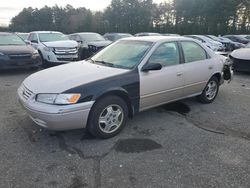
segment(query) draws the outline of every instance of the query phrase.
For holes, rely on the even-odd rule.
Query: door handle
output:
[[[177,72],[177,76],[182,76],[183,74],[183,72],[179,72],[178,74]]]
[[[208,69],[211,70],[213,69],[213,66],[209,66]]]

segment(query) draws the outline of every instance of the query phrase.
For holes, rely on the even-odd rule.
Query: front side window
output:
[[[167,43],[161,44],[153,53],[151,57],[150,57],[148,62],[151,63],[160,63],[163,67],[167,66],[178,65],[179,63],[179,53],[177,44],[174,42],[169,42]]]
[[[151,47],[154,44],[151,42],[142,41],[122,40],[124,41],[119,41],[115,43],[114,43],[102,50],[94,56],[93,56],[92,60],[97,63],[102,63],[102,64],[107,66],[118,67],[127,69],[131,69],[140,63],[140,62],[146,53]]]
[[[199,45],[194,42],[190,42],[186,41],[188,42],[181,42],[184,54],[185,62],[185,63],[196,62],[194,61],[199,61],[207,59],[207,55],[205,50]]]

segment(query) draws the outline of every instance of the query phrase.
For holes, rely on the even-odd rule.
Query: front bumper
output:
[[[53,52],[42,52],[43,56],[43,59],[49,63],[54,64],[63,64],[75,61],[79,61],[78,52],[74,54],[64,54],[58,55]]]
[[[6,56],[1,58],[0,59],[0,70],[6,69],[17,68],[28,68],[39,67],[42,63],[40,56],[37,56],[26,59],[10,59],[10,58]]]
[[[18,99],[19,101],[26,111],[31,119],[38,125],[45,128],[52,130],[57,130],[57,131],[77,129],[84,128],[86,127],[89,114],[91,108],[94,103],[94,101],[70,105],[53,105],[40,103],[35,101],[35,95],[33,94],[27,99],[23,96],[22,92],[23,92],[21,88],[19,88],[18,91]]]

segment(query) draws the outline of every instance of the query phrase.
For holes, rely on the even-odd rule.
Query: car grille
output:
[[[21,85],[19,89],[19,93],[23,98],[27,100],[31,98],[31,97],[34,93],[28,89],[23,85]]]
[[[33,54],[27,53],[25,54],[10,54],[9,57],[11,59],[18,59],[16,60],[25,59],[30,59],[32,55]]]
[[[77,58],[57,58],[57,60],[62,61],[77,61],[79,59]]]
[[[54,53],[57,55],[71,55],[79,53],[78,52],[77,48],[54,48]]]

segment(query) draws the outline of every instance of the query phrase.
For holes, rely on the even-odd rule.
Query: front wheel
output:
[[[128,108],[126,103],[120,97],[114,96],[107,96],[97,101],[90,113],[88,121],[88,125],[87,127],[90,133],[94,136],[100,138],[108,138],[112,137],[116,135],[122,130],[126,123],[128,118]]]
[[[213,76],[208,82],[201,95],[199,96],[198,97],[199,101],[206,104],[211,103],[214,101],[218,93],[219,89],[219,82],[217,78],[218,77]]]

